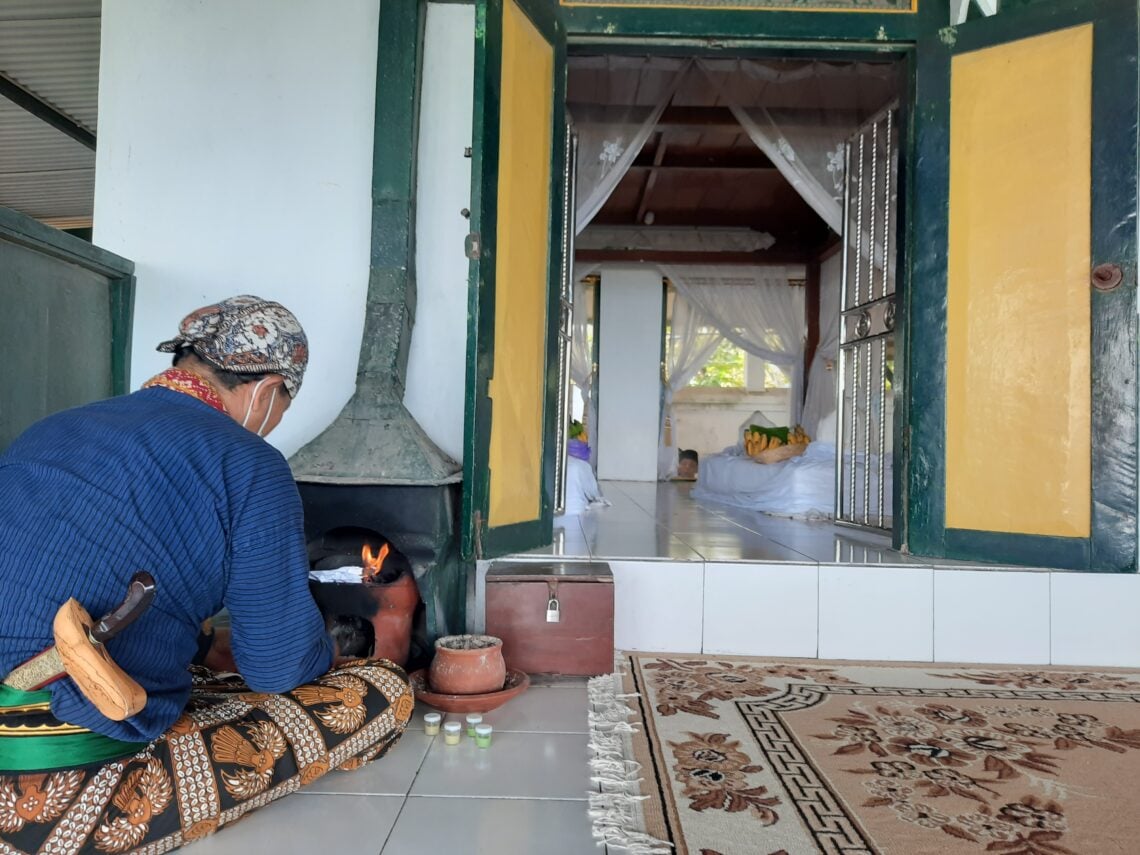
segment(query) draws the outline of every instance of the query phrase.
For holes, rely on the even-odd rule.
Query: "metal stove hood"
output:
[[[403,405],[407,363],[416,306],[415,243],[416,154],[418,147],[419,66],[424,34],[424,4],[402,2],[382,4],[379,22],[373,174],[372,246],[364,328],[355,393],[332,424],[289,460],[297,482],[355,485],[442,485],[462,481],[462,467],[437,447]]]
[[[406,270],[402,276],[386,276],[375,270],[369,284],[364,335],[362,342],[355,393],[330,426],[289,460],[296,481],[350,485],[440,485],[462,481],[462,467],[436,446],[403,405],[408,351],[414,317],[415,295],[414,277]]]

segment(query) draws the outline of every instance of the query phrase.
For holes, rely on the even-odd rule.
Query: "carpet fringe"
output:
[[[608,843],[623,847],[632,855],[668,855],[674,846],[636,829],[641,823],[640,803],[649,797],[640,794],[641,764],[631,760],[629,741],[636,728],[627,720],[635,714],[628,703],[639,695],[622,692],[623,665],[621,658],[615,658],[615,673],[593,678],[588,682],[591,782],[598,786],[600,791],[589,793],[589,812],[593,825],[593,835],[600,846]]]

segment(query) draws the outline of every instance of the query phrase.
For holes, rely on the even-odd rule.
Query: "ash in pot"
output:
[[[436,641],[436,646],[452,650],[479,650],[491,648],[501,644],[501,639],[487,635],[481,635],[466,634],[442,637]]]

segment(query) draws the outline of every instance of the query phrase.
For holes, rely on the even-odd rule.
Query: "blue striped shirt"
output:
[[[67,678],[52,684],[52,712],[59,719],[120,740],[141,741],[156,737],[176,721],[191,694],[188,667],[196,652],[201,623],[224,607],[231,613],[234,657],[251,690],[272,693],[289,690],[329,670],[333,647],[309,591],[302,505],[287,462],[276,449],[220,412],[190,396],[163,388],[151,388],[52,415],[29,428],[0,459],[0,676],[52,643],[51,621],[60,605],[73,596],[97,619],[120,602],[135,571],[147,570],[156,578],[157,596],[146,614],[107,645],[112,658],[149,693],[145,710],[121,723],[103,718]]]

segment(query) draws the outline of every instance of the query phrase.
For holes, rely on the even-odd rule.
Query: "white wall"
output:
[[[154,350],[155,344],[172,336],[182,315],[210,301],[242,292],[279,300],[297,314],[310,338],[311,364],[297,402],[271,439],[288,455],[326,427],[352,393],[362,331],[370,248],[372,149],[378,0],[290,0],[198,0],[191,2],[104,0],[102,7],[99,140],[96,162],[95,243],[136,261],[137,286],[131,383],[135,386],[170,363]]]
[[[596,441],[598,452],[598,478],[610,480],[656,481],[661,386],[660,375],[662,320],[662,288],[660,271],[638,267],[608,266],[601,271],[601,301],[599,338],[598,423]]]
[[[469,226],[459,211],[470,206],[470,159],[464,157],[464,148],[471,145],[474,50],[474,5],[428,4],[426,27],[418,163],[416,258],[418,293],[416,320],[411,342],[405,404],[431,438],[454,459],[462,461],[466,358],[468,264],[463,245]]]
[[[717,453],[741,440],[741,426],[758,410],[770,421],[777,426],[787,425],[789,420],[789,390],[777,389],[764,393],[746,393],[742,390],[724,390],[691,388],[683,390],[673,401],[673,446],[678,449],[694,449],[701,455]]]

